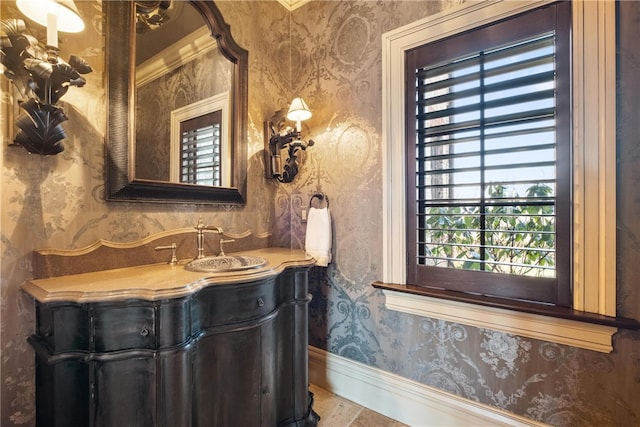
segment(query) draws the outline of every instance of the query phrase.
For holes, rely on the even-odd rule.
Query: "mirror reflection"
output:
[[[140,179],[217,186],[229,186],[231,182],[231,163],[229,142],[230,92],[233,86],[233,63],[223,56],[200,13],[187,2],[164,2],[152,9],[139,4],[136,11],[136,113],[135,178]]]
[[[231,35],[231,30],[213,1],[198,0],[182,1],[103,1],[106,25],[108,108],[106,180],[106,200],[121,201],[245,204],[247,151],[246,140],[248,69],[248,52],[237,44]]]

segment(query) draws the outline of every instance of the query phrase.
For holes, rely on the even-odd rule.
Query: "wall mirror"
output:
[[[103,2],[106,25],[108,122],[106,148],[107,200],[126,201],[241,204],[245,202],[246,188],[246,125],[247,115],[248,53],[233,40],[228,26],[214,2],[210,1],[113,1]]]

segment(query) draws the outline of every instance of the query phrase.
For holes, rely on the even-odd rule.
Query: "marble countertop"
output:
[[[103,301],[119,301],[129,299],[157,300],[171,298],[177,298],[194,293],[205,287],[210,286],[248,282],[273,277],[289,267],[302,267],[311,266],[316,262],[313,258],[306,255],[304,250],[298,250],[279,248],[266,248],[234,253],[228,255],[252,255],[264,257],[269,262],[264,267],[240,271],[209,273],[187,271],[183,266],[191,260],[183,260],[174,266],[164,263],[108,270],[40,279],[28,280],[22,284],[22,290],[37,300],[44,303],[69,301],[68,302],[84,303]]]

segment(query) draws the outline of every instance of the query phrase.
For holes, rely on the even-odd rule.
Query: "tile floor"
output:
[[[314,395],[314,409],[321,417],[318,427],[406,427],[406,425],[349,401],[311,383],[310,390]]]

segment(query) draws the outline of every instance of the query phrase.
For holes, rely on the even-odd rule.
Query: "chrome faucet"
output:
[[[213,226],[208,226],[204,225],[202,218],[199,218],[198,223],[194,228],[197,230],[197,254],[196,259],[204,258],[204,234],[205,230],[209,230],[214,232],[218,234],[222,234],[223,232],[222,228]]]

